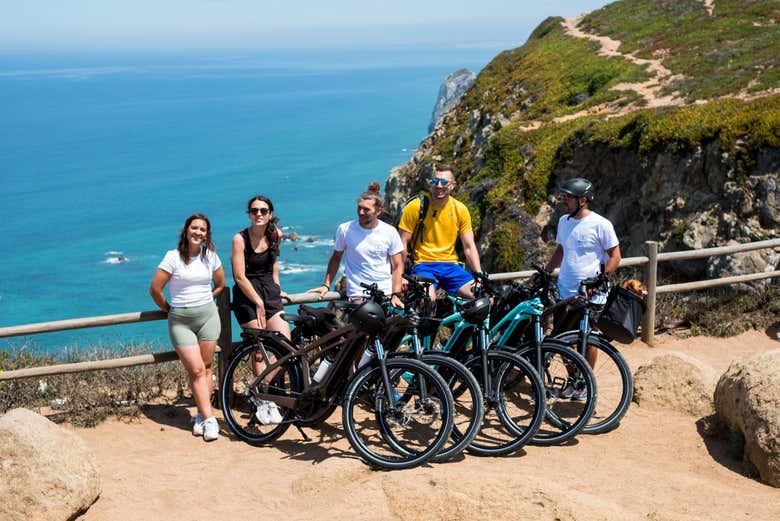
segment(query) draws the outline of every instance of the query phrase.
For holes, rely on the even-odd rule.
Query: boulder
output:
[[[0,418],[0,518],[6,521],[25,520],[69,520],[86,511],[101,493],[101,484],[94,455],[77,435],[55,424],[44,417],[29,410],[19,408],[10,411]]]
[[[733,433],[739,433],[744,439],[743,460],[747,465],[750,474],[754,468],[763,481],[775,487],[780,487],[780,350],[774,350],[746,359],[734,361],[718,381],[714,395],[716,412],[720,421]]]
[[[711,382],[714,375],[712,370],[697,360],[681,353],[673,353],[656,357],[648,363],[639,367],[634,376],[634,392],[633,401],[642,407],[672,410],[700,417],[709,415],[713,413]]]

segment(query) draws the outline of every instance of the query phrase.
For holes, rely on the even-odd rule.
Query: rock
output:
[[[780,487],[780,350],[774,350],[749,358],[733,362],[717,383],[714,397],[716,412],[720,421],[732,432],[739,433],[744,437],[744,446],[743,459],[751,474],[754,468],[763,481],[775,487]]]
[[[293,231],[288,234],[284,234],[282,237],[283,240],[296,241],[302,240],[301,239],[301,238],[297,233]]]
[[[441,85],[438,94],[437,99],[428,128],[428,133],[433,132],[437,124],[441,119],[460,99],[476,78],[476,74],[468,69],[459,69],[459,70],[447,76]]]
[[[0,418],[0,518],[6,521],[23,520],[60,520],[72,519],[87,510],[100,494],[101,484],[94,456],[81,439],[73,433],[61,428],[44,417],[26,409],[19,408],[10,411]]]
[[[680,353],[675,353],[656,357],[649,363],[638,367],[634,377],[634,392],[633,401],[642,407],[673,410],[700,417],[710,415],[713,411],[711,383],[714,372],[699,361]]]

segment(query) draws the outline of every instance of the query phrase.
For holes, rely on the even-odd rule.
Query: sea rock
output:
[[[763,481],[775,487],[780,487],[780,350],[775,350],[753,357],[733,362],[717,383],[714,397],[716,410],[719,420],[733,433],[737,433],[744,437],[743,460],[749,473],[756,471]]]
[[[439,89],[437,99],[428,128],[428,133],[433,132],[437,124],[442,118],[459,100],[476,78],[476,73],[464,68],[456,71],[445,78]]]
[[[638,368],[634,376],[634,392],[633,401],[642,407],[672,410],[700,417],[709,415],[713,413],[712,392],[712,378],[715,372],[703,363],[682,353],[672,353],[657,357]]]
[[[101,483],[94,455],[79,437],[30,410],[17,408],[0,417],[0,519],[7,521],[26,520],[69,520],[86,511],[101,493]]]

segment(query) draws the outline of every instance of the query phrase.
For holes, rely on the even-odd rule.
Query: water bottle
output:
[[[323,358],[318,368],[313,377],[314,381],[319,383],[325,376],[328,372],[334,360],[333,356],[327,353]]]
[[[370,347],[365,350],[358,363],[357,368],[360,369],[371,361],[376,355],[375,351]]]

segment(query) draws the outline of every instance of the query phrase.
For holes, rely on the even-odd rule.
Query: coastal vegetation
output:
[[[698,0],[682,0],[649,2],[642,0],[626,0],[611,3],[587,16],[583,21],[583,28],[621,41],[621,52],[632,53],[641,58],[664,57],[663,62],[672,72],[684,76],[665,89],[665,94],[677,89],[688,101],[709,99],[742,91],[756,92],[777,87],[780,82],[780,70],[777,66],[780,46],[780,33],[777,29],[780,2],[765,0],[717,0],[711,16]]]
[[[486,269],[496,272],[514,270],[545,259],[554,245],[554,228],[557,220],[555,190],[560,179],[580,175],[594,180],[597,192],[597,209],[615,223],[625,256],[640,255],[645,240],[657,240],[664,251],[777,238],[780,221],[777,161],[780,151],[780,1],[719,1],[711,5],[695,0],[621,0],[572,21],[553,16],[540,23],[523,46],[500,53],[480,73],[460,101],[421,144],[411,161],[394,170],[388,182],[388,200],[400,200],[423,187],[424,179],[438,161],[452,164],[459,183],[455,196],[477,211],[475,231]],[[735,272],[739,267],[709,262],[673,275],[694,280]],[[763,253],[758,269],[778,269],[769,252]]]
[[[190,399],[186,373],[179,362],[166,363],[131,367],[7,381],[0,381],[0,415],[11,409],[22,407],[37,410],[56,422],[66,421],[78,426],[90,427],[96,425],[108,417],[133,418],[142,413],[142,406],[150,404],[173,404]],[[94,347],[87,351],[70,352],[63,357],[55,357],[23,344],[12,349],[0,351],[0,372],[33,367],[107,359],[149,353],[151,347],[142,345],[125,347],[119,352],[107,347]]]

